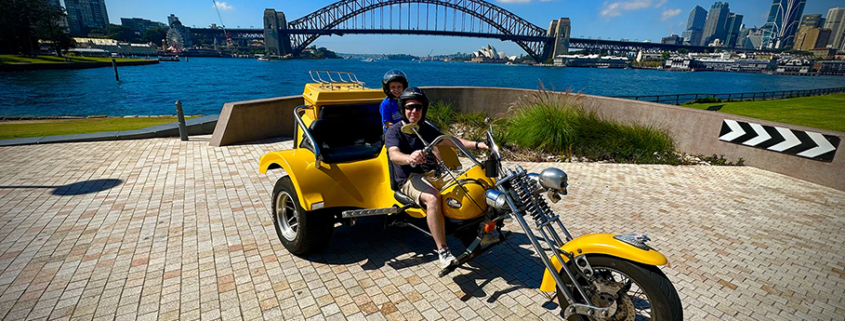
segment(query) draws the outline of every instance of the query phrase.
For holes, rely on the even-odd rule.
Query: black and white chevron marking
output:
[[[832,162],[841,138],[835,136],[825,135],[814,132],[795,130],[779,127],[766,126],[758,124],[725,119],[722,125],[719,140],[768,150],[777,152],[786,153],[813,159]]]

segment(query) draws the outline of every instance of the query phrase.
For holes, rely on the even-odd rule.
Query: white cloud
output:
[[[617,2],[611,3],[605,2],[602,6],[600,13],[601,16],[608,18],[617,16],[621,16],[622,11],[637,10],[647,8],[652,6],[652,0],[632,0],[634,1],[621,2]]]
[[[233,6],[228,4],[225,2],[216,2],[216,7],[218,10],[225,11],[234,10],[234,8]],[[215,7],[215,4],[213,3],[212,7]]]
[[[656,8],[660,7],[666,3],[668,1],[666,0],[662,0],[658,2],[654,7]]]
[[[661,17],[661,21],[665,21],[680,14],[681,13],[681,9],[667,9],[662,12]]]

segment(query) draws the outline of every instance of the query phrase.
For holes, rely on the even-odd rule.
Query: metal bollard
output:
[[[181,102],[177,100],[175,104],[176,108],[178,121],[179,125],[179,130],[181,141],[188,141],[188,136],[187,129]]]

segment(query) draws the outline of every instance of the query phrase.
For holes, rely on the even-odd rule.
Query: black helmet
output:
[[[425,92],[421,89],[417,87],[409,87],[403,91],[399,98],[398,105],[403,122],[404,120],[407,124],[409,121],[406,116],[404,111],[405,103],[409,100],[417,100],[421,102],[423,106],[422,114],[420,122],[424,122],[429,104],[429,100]]]
[[[397,69],[393,69],[388,71],[383,77],[383,90],[388,97],[393,98],[397,98],[390,92],[389,87],[389,82],[399,82],[403,85],[403,89],[408,87],[408,80],[406,74],[402,71]]]

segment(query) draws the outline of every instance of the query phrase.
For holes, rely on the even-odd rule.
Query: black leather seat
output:
[[[328,163],[344,163],[377,158],[384,144],[381,117],[378,111],[378,105],[367,104],[365,105],[352,105],[322,106],[319,115],[319,119],[312,122],[309,126],[309,131],[318,145],[322,157],[322,161]],[[312,146],[308,139],[304,139],[299,147],[314,151],[315,146]]]

